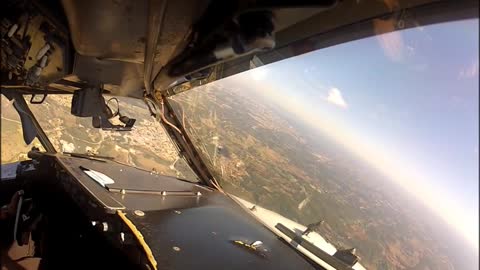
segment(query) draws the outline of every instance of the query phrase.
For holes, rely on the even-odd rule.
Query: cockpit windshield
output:
[[[44,131],[58,152],[89,154],[111,157],[116,161],[132,166],[162,174],[197,182],[198,178],[183,159],[178,154],[178,150],[160,123],[152,116],[143,100],[125,97],[115,97],[118,101],[118,105],[122,113],[137,120],[131,131],[114,131],[98,129],[93,127],[91,117],[84,118],[70,115],[72,95],[48,95],[43,104],[29,104],[30,108]],[[118,109],[114,103],[114,110]],[[107,100],[112,97],[105,96]]]
[[[478,19],[423,26],[375,36],[323,49],[248,71],[172,96],[170,100],[179,118],[184,119],[187,133],[223,188],[229,193],[249,203],[249,207],[267,209],[305,226],[312,223],[309,239],[320,237],[337,248],[355,248],[363,266],[369,269],[468,269],[478,261],[478,117],[479,104]],[[253,64],[263,63],[260,55]]]

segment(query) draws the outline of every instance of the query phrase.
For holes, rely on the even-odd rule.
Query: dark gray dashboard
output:
[[[80,158],[75,158],[56,155],[55,160],[61,184],[92,220],[98,220],[103,215],[111,215],[117,210],[121,210],[140,232],[151,250],[158,265],[157,269],[315,269],[319,267],[289,246],[226,195],[218,191],[172,177],[164,176],[109,161],[102,162]],[[103,186],[84,173],[84,168],[107,175],[114,183]],[[250,248],[234,243],[240,241],[248,244],[258,241],[262,242],[262,248],[267,251],[261,254]]]

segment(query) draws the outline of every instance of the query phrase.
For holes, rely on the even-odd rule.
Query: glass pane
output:
[[[72,95],[49,95],[44,103],[38,105],[30,104],[29,106],[57,151],[62,152],[92,153],[97,155],[114,157],[116,161],[147,170],[154,170],[160,174],[177,177],[192,181],[198,181],[196,176],[184,160],[178,156],[177,149],[161,125],[151,116],[145,103],[141,100],[123,97],[116,97],[119,101],[121,113],[136,120],[134,127],[131,131],[106,131],[92,127],[92,118],[82,118],[71,115],[70,111]],[[115,111],[117,106],[113,100],[110,104]],[[122,124],[117,120],[117,124]]]
[[[196,146],[226,191],[256,206],[270,210],[300,224],[314,224],[312,233],[305,235],[309,241],[328,243],[319,245],[330,253],[342,248],[355,248],[361,264],[369,269],[477,269],[478,259],[478,95],[478,19],[432,25],[376,36],[327,48],[245,72],[172,97],[176,112],[186,120],[186,128]]]

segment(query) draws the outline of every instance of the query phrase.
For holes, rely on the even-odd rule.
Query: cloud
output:
[[[342,108],[347,108],[348,106],[343,97],[342,94],[338,88],[331,88],[326,99],[329,102]]]

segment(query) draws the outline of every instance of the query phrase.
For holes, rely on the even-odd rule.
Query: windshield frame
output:
[[[159,98],[155,97],[150,97],[157,105],[160,104],[160,111],[156,112],[163,116],[163,120],[158,120],[163,126],[168,134],[173,140],[179,151],[179,156],[184,157],[188,164],[197,175],[202,183],[207,186],[220,190],[222,189],[213,176],[200,154],[188,135],[184,127],[173,109],[166,96],[161,96]]]

